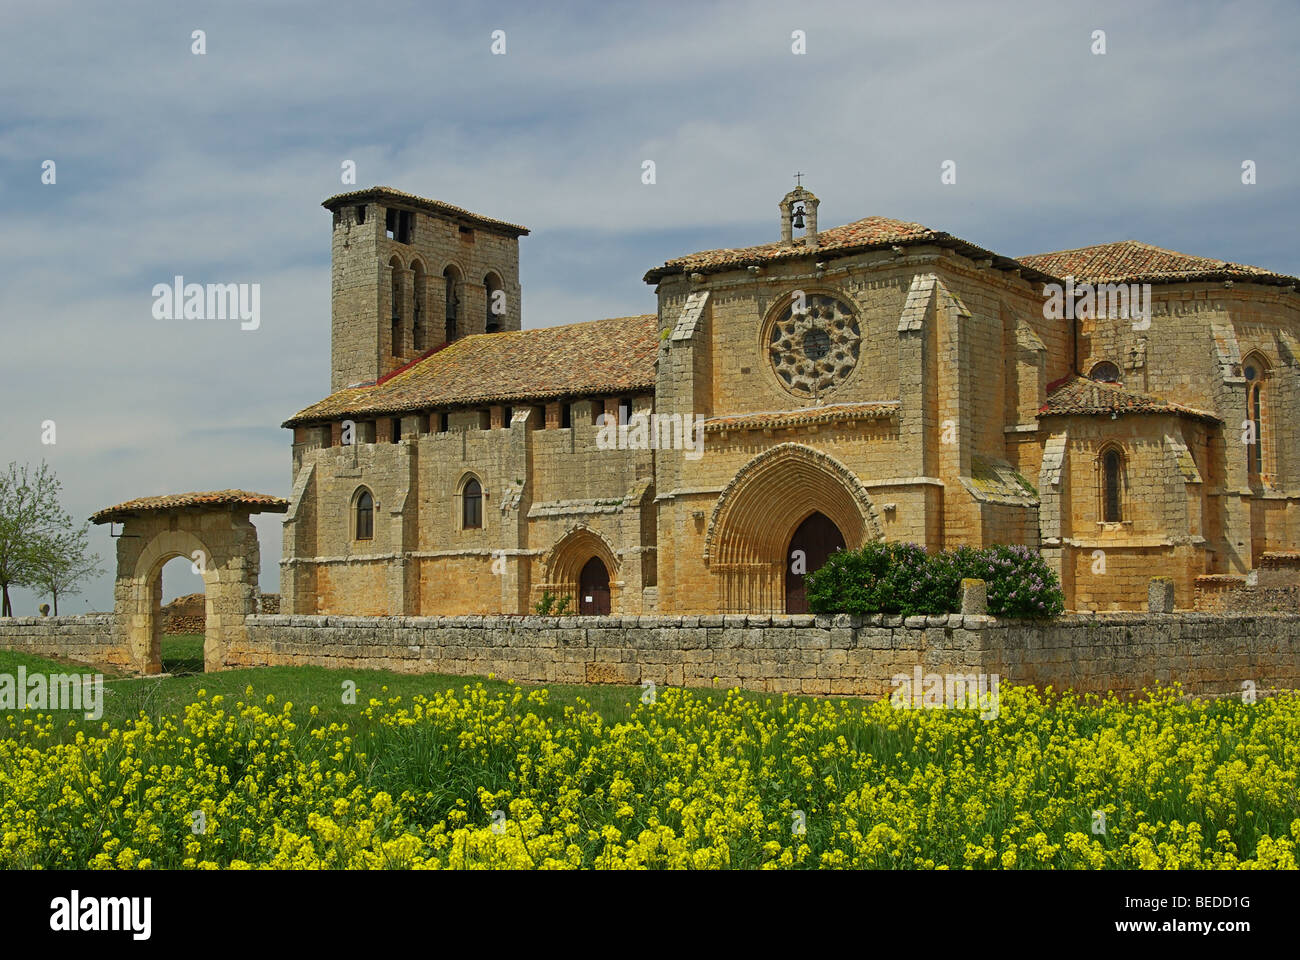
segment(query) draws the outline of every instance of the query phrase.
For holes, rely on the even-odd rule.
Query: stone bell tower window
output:
[[[458,332],[460,296],[460,276],[455,267],[448,266],[444,272],[445,286],[445,338],[448,343],[456,339]]]

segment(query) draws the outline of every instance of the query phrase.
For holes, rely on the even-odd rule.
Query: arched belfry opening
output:
[[[785,195],[779,205],[781,216],[781,234],[782,242],[788,244],[795,242],[794,231],[798,229],[806,231],[799,241],[808,245],[815,245],[818,233],[818,215],[819,199],[800,183],[795,188]],[[802,173],[795,176],[801,180]]]
[[[191,568],[202,581],[205,595],[204,670],[211,671],[224,668],[230,649],[246,641],[245,618],[257,610],[260,557],[257,533],[249,515],[262,512],[287,513],[288,500],[238,489],[140,498],[98,512],[90,518],[96,524],[110,523],[117,546],[113,640],[124,649],[129,667],[143,674],[161,673],[161,611],[163,567],[177,556],[191,564]]]

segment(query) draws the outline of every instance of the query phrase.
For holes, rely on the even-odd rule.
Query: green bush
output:
[[[573,613],[570,609],[571,597],[567,596],[558,596],[549,591],[544,591],[542,598],[535,605],[535,613],[542,616],[564,616]]]
[[[985,580],[987,584],[987,607],[990,614],[995,616],[1029,618],[1056,617],[1064,613],[1064,599],[1056,575],[1037,552],[1024,546],[997,545],[982,549],[962,548],[953,553],[961,576]]]
[[[859,549],[836,551],[820,569],[808,574],[806,585],[809,608],[816,613],[887,614],[907,616],[955,613],[961,609],[961,579],[970,577],[987,581],[988,613],[999,617],[1054,617],[1064,612],[1064,600],[1055,575],[1037,553],[1024,547],[1000,545],[981,549],[966,547],[930,556],[917,544],[874,541]]]

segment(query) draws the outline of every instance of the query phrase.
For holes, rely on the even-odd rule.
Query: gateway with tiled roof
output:
[[[1264,554],[1295,548],[1300,524],[1300,298],[1289,275],[1127,242],[1015,259],[918,223],[873,216],[819,231],[817,197],[800,185],[781,198],[779,224],[751,245],[673,257],[644,274],[657,302],[655,313],[524,330],[517,255],[522,226],[384,187],[333,196],[330,395],[293,415],[293,492],[285,523],[281,594],[285,614],[529,614],[565,598],[578,614],[798,613],[807,609],[803,577],[836,550],[878,538],[919,543],[931,550],[1004,542],[1037,548],[1054,570],[1073,610],[1144,609],[1151,575],[1173,578],[1178,604],[1192,604],[1197,576],[1249,572]],[[1110,297],[1063,319],[1050,291],[1070,276],[1078,283],[1151,283],[1132,316],[1109,316]],[[547,665],[554,680],[588,680],[587,665],[554,656]]]
[[[289,505],[287,500],[275,496],[234,489],[151,496],[133,499],[98,511],[90,517],[92,523],[121,522],[130,517],[151,513],[181,510],[205,510],[223,508],[230,508],[249,513],[272,512],[286,513]]]

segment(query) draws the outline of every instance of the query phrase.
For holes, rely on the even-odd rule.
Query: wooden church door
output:
[[[608,615],[611,611],[609,580],[609,575],[602,561],[597,557],[592,557],[582,569],[579,582],[579,613],[583,615]]]
[[[786,613],[809,613],[805,584],[805,575],[819,569],[835,550],[845,548],[845,542],[838,528],[830,519],[820,512],[814,512],[803,521],[792,536],[785,557],[785,575]]]

